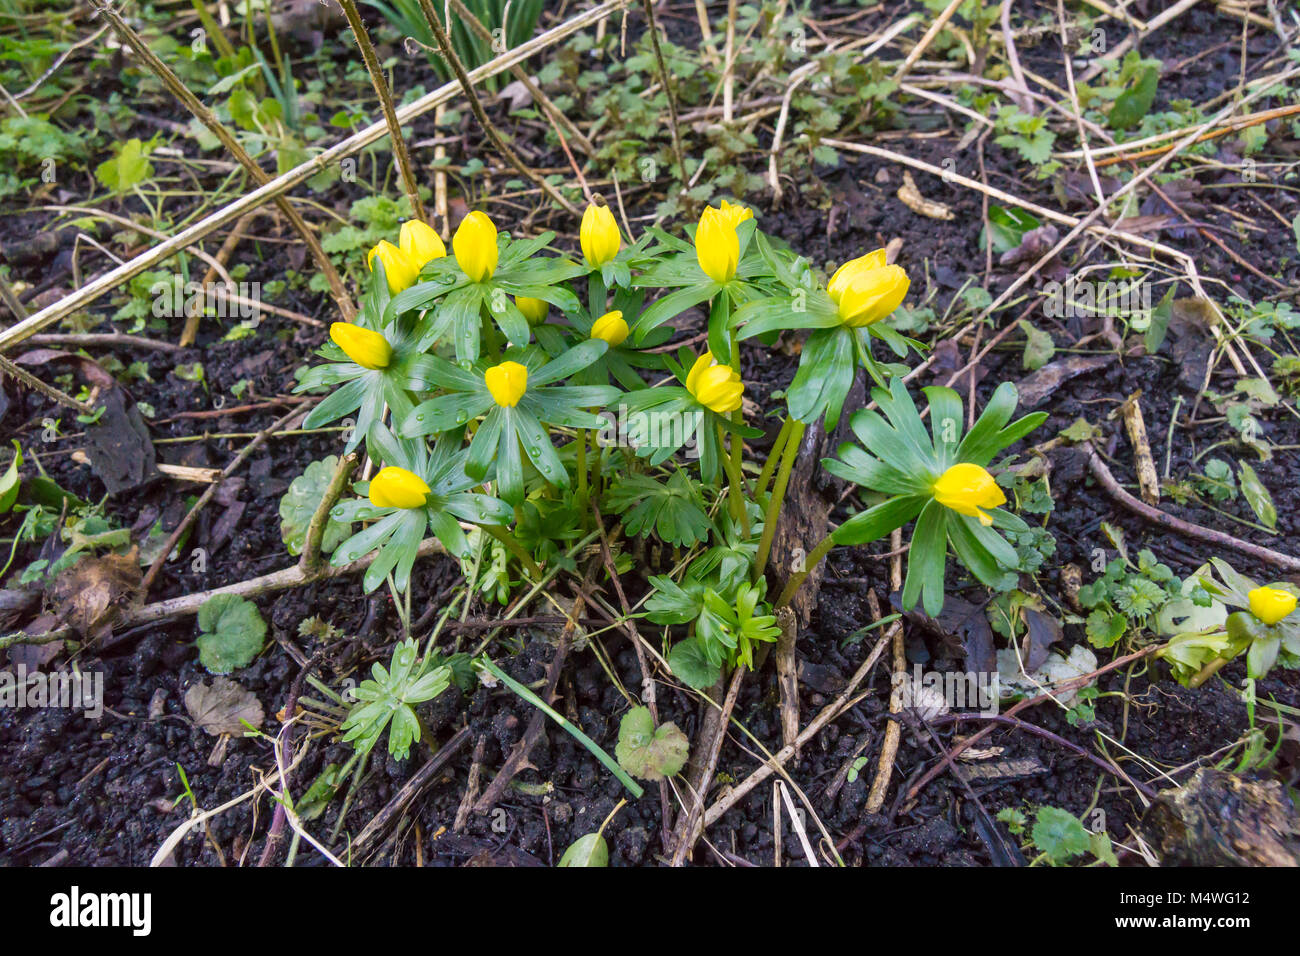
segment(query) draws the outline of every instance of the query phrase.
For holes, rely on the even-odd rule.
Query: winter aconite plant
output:
[[[382,242],[370,253],[370,284],[355,323],[334,323],[320,365],[304,374],[300,391],[329,389],[306,423],[354,422],[346,448],[363,447],[368,459],[350,497],[333,507],[334,524],[353,528],[332,552],[335,565],[367,559],[363,583],[368,592],[386,582],[408,607],[413,565],[423,542],[434,537],[471,578],[470,591],[509,601],[521,585],[536,590],[563,568],[574,572],[611,516],[622,534],[649,543],[641,614],[663,628],[665,657],[676,677],[695,688],[710,685],[729,669],[755,666],[762,648],[780,637],[778,609],[831,546],[864,544],[914,521],[903,603],[937,615],[943,600],[948,553],[988,585],[1018,570],[1017,552],[999,532],[1025,530],[990,472],[996,456],[1044,420],[1040,413],[1012,422],[1016,390],[1003,384],[965,435],[962,402],[950,389],[928,388],[929,425],[903,383],[904,360],[922,348],[884,323],[908,294],[909,276],[877,249],[836,267],[823,287],[813,265],[762,232],[751,210],[725,202],[706,209],[684,237],[653,227],[632,241],[609,208],[595,202],[576,224],[581,254],[577,259],[553,251],[554,235],[510,236],[482,212],[471,212],[457,228],[449,249],[422,223],[405,223],[396,244]],[[860,372],[874,385],[875,410],[854,411],[851,425],[863,446],[846,445],[826,468],[857,485],[868,507],[845,522],[786,575],[786,593],[774,602],[766,579],[775,531],[804,429],[819,423],[833,429]],[[419,734],[411,706],[448,685],[436,669],[424,674],[405,642],[390,668],[375,673],[347,724],[351,738],[370,745],[390,721],[389,750],[402,753]],[[798,370],[781,404],[760,405],[763,393],[745,378],[742,352],[759,358],[781,333],[807,333]],[[782,422],[775,446],[761,455],[750,448],[770,416]],[[687,344],[693,308],[704,312],[704,334]]]

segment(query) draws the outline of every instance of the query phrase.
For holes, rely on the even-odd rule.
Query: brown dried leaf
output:
[[[46,594],[59,619],[85,636],[92,638],[107,633],[125,608],[138,601],[142,575],[134,546],[127,555],[109,554],[102,557],[86,557],[61,573]]]
[[[234,681],[223,677],[215,677],[211,685],[199,683],[192,686],[185,694],[184,703],[187,711],[196,724],[211,735],[228,734],[234,736],[244,736],[248,733],[243,721],[259,729],[265,717],[262,705],[255,695]]]

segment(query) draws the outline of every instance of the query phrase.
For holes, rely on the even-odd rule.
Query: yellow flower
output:
[[[1297,597],[1291,593],[1279,588],[1261,586],[1248,592],[1249,607],[1253,615],[1266,625],[1274,625],[1292,613],[1297,607]]]
[[[711,352],[706,351],[693,365],[687,377],[686,387],[696,400],[718,414],[727,414],[741,407],[744,387],[738,373],[729,366],[715,364]]]
[[[910,284],[910,279],[901,267],[885,263],[885,249],[880,249],[844,264],[835,272],[828,284],[828,293],[836,305],[842,321],[850,327],[864,327],[887,317],[902,303]]]
[[[330,338],[357,364],[365,368],[374,370],[386,368],[390,363],[393,349],[382,334],[348,322],[333,322],[330,329]]]
[[[515,302],[516,306],[524,316],[531,326],[540,325],[547,317],[549,309],[549,303],[544,300],[523,296],[515,296]]]
[[[485,376],[485,383],[495,402],[502,407],[515,407],[526,392],[528,373],[527,367],[514,361],[507,361],[487,369]]]
[[[580,243],[584,258],[590,267],[597,268],[613,260],[619,251],[621,244],[621,236],[615,219],[608,206],[592,203],[587,206],[582,218],[580,229]]]
[[[616,310],[607,313],[596,320],[592,327],[590,335],[592,339],[601,339],[607,342],[611,348],[617,347],[627,339],[629,332],[629,327],[621,311]]]
[[[730,214],[707,206],[700,218],[695,235],[695,244],[698,262],[703,272],[717,283],[728,283],[735,277],[739,261],[739,242],[735,228],[729,220]]]
[[[367,262],[372,272],[374,268],[373,262],[377,256],[383,264],[388,285],[391,293],[395,295],[414,284],[419,275],[419,266],[401,250],[386,240],[382,240],[368,253]]]
[[[446,247],[436,231],[424,222],[417,220],[409,220],[401,225],[399,240],[400,250],[418,267],[422,267],[433,259],[446,257]]]
[[[973,463],[959,463],[948,468],[932,487],[934,497],[939,503],[963,515],[977,517],[982,525],[989,526],[993,523],[993,518],[980,509],[998,507],[1006,503],[1006,496],[987,470]]]
[[[453,238],[453,249],[457,262],[468,277],[474,281],[481,282],[491,277],[497,267],[498,259],[497,230],[490,217],[479,211],[475,211],[468,214],[458,228]]]
[[[427,495],[432,491],[427,483],[419,476],[403,468],[395,466],[386,466],[370,481],[369,498],[374,507],[411,509],[424,507]]]
[[[731,204],[725,199],[721,201],[720,207],[717,211],[720,216],[731,225],[734,230],[739,224],[753,217],[752,210],[739,204]]]

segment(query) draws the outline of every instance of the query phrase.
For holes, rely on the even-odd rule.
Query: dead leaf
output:
[[[103,412],[95,423],[87,427],[85,433],[85,451],[92,467],[110,495],[136,488],[158,475],[155,452],[144,421],[134,402],[118,386],[105,391],[103,398]]]
[[[260,728],[265,717],[262,705],[255,695],[233,680],[223,677],[215,677],[210,685],[201,682],[189,688],[184,697],[185,708],[196,724],[211,735],[245,736],[247,732],[244,722],[255,728]]]
[[[1026,606],[1022,610],[1022,615],[1028,629],[1023,642],[1022,651],[1025,670],[1031,673],[1041,668],[1047,660],[1051,645],[1060,641],[1063,636],[1061,624],[1052,616],[1040,610]]]
[[[910,209],[920,215],[937,220],[951,220],[955,218],[954,214],[949,207],[941,203],[927,199],[922,196],[909,171],[904,171],[904,183],[897,192],[898,198]]]
[[[47,596],[60,620],[88,638],[104,636],[109,632],[123,610],[138,600],[142,576],[135,547],[126,555],[110,554],[100,557],[85,557],[61,573],[48,591]]]
[[[1030,410],[1040,404],[1056,391],[1064,382],[1086,372],[1093,371],[1111,363],[1114,359],[1113,355],[1091,356],[1076,355],[1048,363],[1020,381],[1017,386],[1019,395],[1019,406],[1021,410]]]

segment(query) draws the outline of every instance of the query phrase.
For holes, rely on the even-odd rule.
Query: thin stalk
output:
[[[139,35],[112,6],[100,0],[91,0],[93,7],[109,21],[121,38],[159,78],[169,90],[219,141],[260,187],[271,183],[271,178],[249,155],[231,133],[148,46]],[[277,207],[301,237],[330,287],[331,293],[346,321],[356,317],[356,308],[349,298],[341,278],[326,254],[314,232],[285,196],[280,195],[273,198]]]
[[[577,487],[576,496],[579,513],[585,516],[587,511],[588,493],[588,479],[586,458],[587,446],[587,429],[579,429],[576,438],[577,443],[576,454]]]
[[[410,158],[396,113],[391,94],[380,63],[358,11],[354,0],[338,0],[351,28],[380,103],[389,132],[395,158],[411,208],[413,216],[421,222],[429,222],[414,177]]]
[[[760,499],[764,494],[768,483],[777,466],[789,435],[793,420],[787,415],[770,451],[767,459],[758,477],[754,493],[755,500]]]
[[[678,117],[672,85],[660,44],[659,29],[653,8],[652,0],[642,0],[642,5],[647,21],[647,27],[652,39],[652,45],[660,82],[663,86],[668,107],[674,154],[677,161],[679,178],[684,184],[687,175],[680,135]]]
[[[759,580],[763,575],[769,556],[775,531],[787,490],[789,479],[806,425],[800,421],[794,421],[782,454],[780,468],[765,515],[763,532],[760,542],[756,561],[754,579]],[[787,425],[793,420],[787,418]]]
[[[744,501],[742,481],[738,466],[733,457],[727,453],[726,448],[721,448],[723,464],[728,477],[728,498],[732,517],[741,521],[744,537],[748,538],[751,532],[748,514]],[[724,441],[724,434],[721,424],[715,423],[720,447]],[[733,441],[739,444],[741,439],[733,434]]]
[[[517,695],[540,710],[558,724],[576,739],[616,777],[637,800],[644,794],[644,790],[598,745],[577,727],[544,702],[528,688],[514,680],[500,668],[490,660],[483,658],[477,662],[480,667],[487,670]]]
[[[788,606],[793,599],[799,588],[808,575],[826,556],[834,546],[833,535],[828,535],[806,556],[804,569],[791,575],[775,606],[777,608]]]
[[[420,0],[421,6],[442,55],[452,69],[466,96],[477,121],[497,151],[519,172],[568,212],[574,216],[580,215],[580,211],[550,183],[529,167],[505,141],[488,117],[465,69],[454,49],[431,0]],[[354,0],[345,0],[350,4]]]
[[[506,547],[521,563],[534,580],[541,577],[542,569],[508,530],[500,526],[482,525],[481,527]]]

